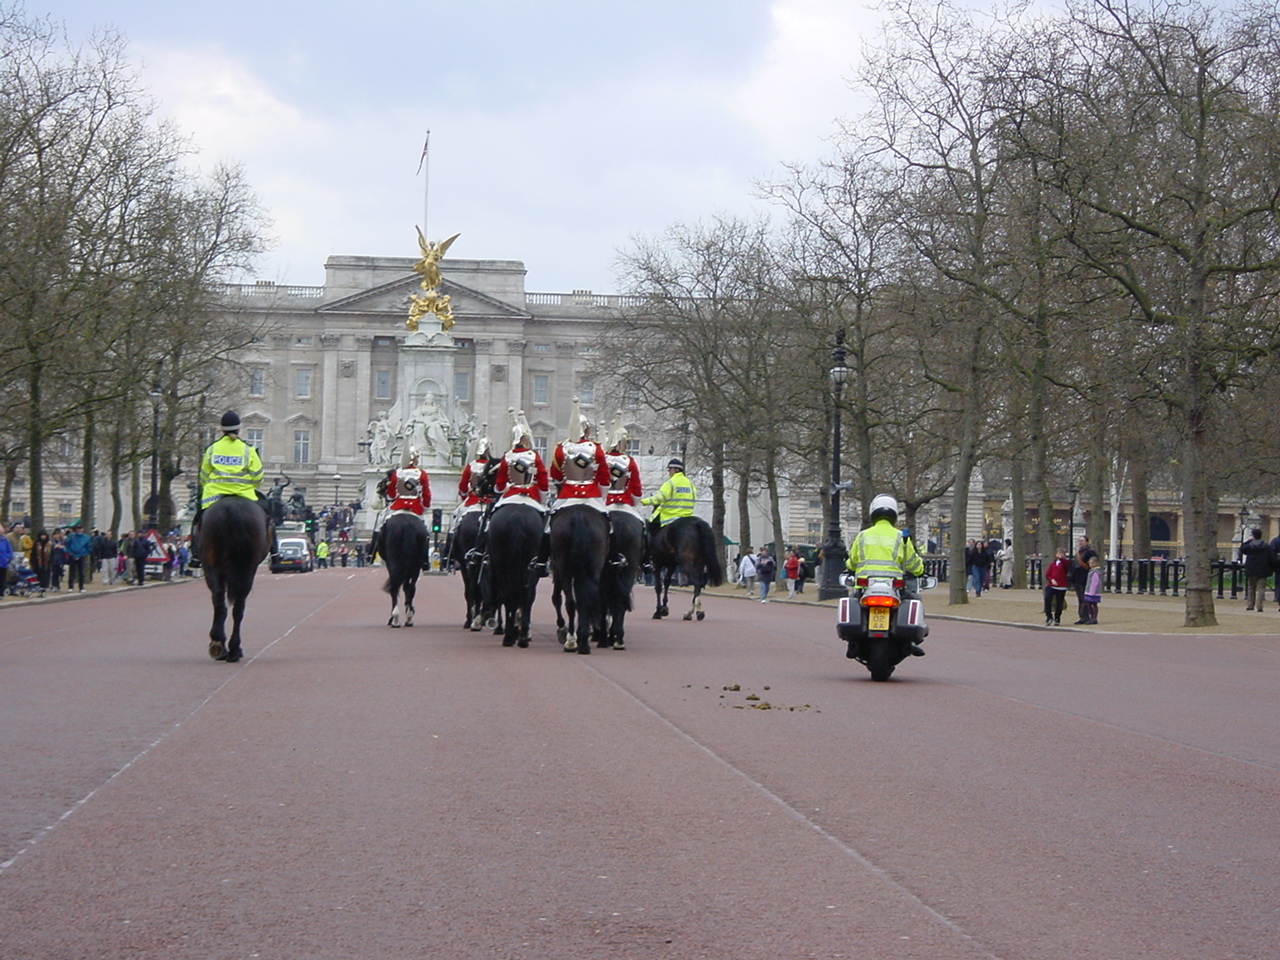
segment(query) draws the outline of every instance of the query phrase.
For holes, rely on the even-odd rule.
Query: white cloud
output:
[[[764,58],[748,80],[734,93],[734,108],[756,128],[777,160],[803,160],[826,154],[825,142],[835,131],[835,119],[849,114],[856,100],[849,86],[860,60],[863,42],[879,28],[881,14],[848,0],[776,0],[771,11],[774,32]]]

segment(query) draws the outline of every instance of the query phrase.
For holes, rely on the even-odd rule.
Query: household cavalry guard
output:
[[[523,409],[517,414],[513,407],[508,409],[512,420],[512,446],[502,458],[494,478],[494,489],[497,495],[496,501],[488,508],[478,536],[475,550],[482,554],[487,550],[489,520],[493,512],[509,503],[520,503],[531,506],[545,513],[547,508],[543,502],[543,495],[549,491],[549,475],[543,459],[532,446],[532,432]],[[539,576],[545,576],[547,571],[547,553],[545,544],[534,564]]]
[[[406,443],[402,451],[400,466],[391,471],[385,480],[379,484],[388,503],[376,519],[370,551],[372,555],[380,550],[380,531],[388,516],[397,512],[411,512],[421,518],[432,501],[428,474],[419,467],[419,452]],[[424,556],[424,564],[429,560]]]
[[[479,438],[475,441],[472,453],[461,474],[458,487],[459,505],[455,518],[466,514],[483,510],[494,501],[492,478],[488,476],[493,460],[491,456],[491,442],[487,434],[487,424],[483,424]]]
[[[570,427],[570,439],[559,443],[554,452],[550,469],[550,478],[557,483],[557,508],[583,502],[604,510],[604,491],[610,487],[611,479],[603,448],[591,438],[592,424],[581,412],[578,398],[574,396]]]
[[[221,419],[222,437],[208,446],[203,454],[199,472],[200,494],[197,510],[192,522],[192,543],[190,551],[193,557],[198,557],[198,541],[203,512],[208,506],[225,496],[238,496],[257,501],[268,517],[268,528],[271,534],[271,551],[273,556],[278,553],[275,529],[265,502],[257,488],[263,477],[264,471],[258,451],[240,437],[241,420],[236,412],[227,410]]]
[[[610,482],[606,497],[606,506],[611,509],[616,507],[627,508],[639,515],[635,508],[639,505],[642,494],[642,483],[639,468],[634,459],[627,451],[628,435],[619,414],[613,419],[607,439],[605,458],[610,474]]]

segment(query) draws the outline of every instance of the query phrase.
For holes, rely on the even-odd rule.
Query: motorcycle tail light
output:
[[[895,607],[899,605],[899,601],[896,597],[890,596],[885,596],[874,595],[864,597],[862,601],[864,606],[873,607]]]
[[[895,589],[903,589],[905,586],[905,581],[902,579],[894,579],[892,584]]]
[[[868,586],[869,581],[867,577],[858,577],[855,582],[856,586],[859,588],[864,588]]]

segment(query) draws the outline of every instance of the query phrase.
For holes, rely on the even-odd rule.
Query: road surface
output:
[[[379,570],[340,569],[260,577],[248,604],[244,663],[214,663],[205,652],[210,604],[201,583],[158,586],[0,610],[0,956],[8,960],[180,958],[490,958],[580,960],[599,958],[875,958],[881,960],[1280,957],[1280,706],[1280,651],[1275,637],[1111,636],[935,621],[927,657],[904,663],[891,683],[874,685],[833,639],[828,609],[715,598],[704,622],[650,621],[651,595],[639,591],[626,652],[561,653],[544,585],[530,649],[504,648],[491,634],[465,632],[458,580],[424,576],[415,627],[390,630]]]

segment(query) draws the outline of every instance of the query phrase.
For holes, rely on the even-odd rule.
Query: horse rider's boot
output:
[[[619,552],[615,552],[607,561],[609,565],[619,568],[625,568],[628,562],[626,556]],[[613,529],[612,516],[606,511],[604,515],[606,519],[607,529],[607,540],[611,545],[613,541]]]
[[[549,575],[549,567],[548,560],[550,549],[550,534],[548,530],[544,531],[538,555],[532,563],[531,567],[539,578],[545,577]]]
[[[201,564],[200,555],[200,542],[201,508],[197,508],[197,515],[193,519],[189,539],[188,548],[190,557],[187,566],[193,568],[200,568]]]

